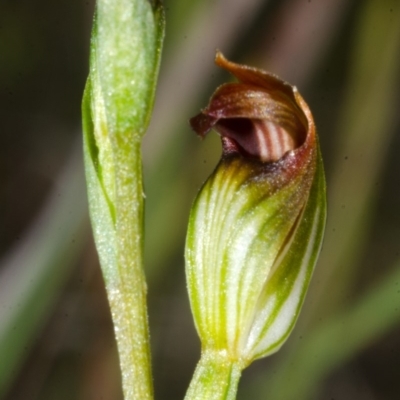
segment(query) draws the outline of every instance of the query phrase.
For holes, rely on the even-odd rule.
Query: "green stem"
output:
[[[118,279],[108,285],[107,289],[118,347],[122,377],[124,396],[125,400],[153,400],[153,392],[147,311],[146,294],[146,284],[143,269],[143,201],[142,170],[140,143],[133,147],[134,154],[127,155],[122,152],[116,155],[118,160],[119,170],[116,176],[116,231],[118,274]],[[127,160],[134,160],[134,165],[128,165]]]
[[[208,351],[203,353],[197,366],[188,390],[186,395],[185,400],[235,400],[239,381],[243,367],[240,363],[231,359],[225,352]]]
[[[149,333],[146,298],[146,284],[143,269],[143,202],[141,140],[147,128],[152,108],[164,29],[163,7],[159,1],[137,0],[98,0],[93,28],[89,78],[83,101],[83,117],[85,136],[85,156],[90,210],[93,229],[113,319],[121,366],[123,391],[125,400],[153,400],[153,392],[149,344]]]

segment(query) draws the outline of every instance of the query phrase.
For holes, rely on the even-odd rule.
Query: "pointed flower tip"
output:
[[[213,128],[217,119],[210,116],[205,113],[201,113],[196,116],[190,119],[190,124],[192,128],[200,137],[204,138],[209,131]]]
[[[189,295],[196,324],[204,348],[227,351],[230,356],[250,361],[276,351],[288,336],[298,315],[320,249],[325,221],[325,188],[323,170],[312,115],[307,105],[295,87],[264,71],[230,62],[217,52],[216,63],[233,74],[240,82],[224,84],[217,88],[206,108],[189,122],[202,138],[213,128],[218,132],[222,140],[223,154],[217,168],[201,189],[191,212],[186,245],[186,267]]]
[[[227,64],[229,64],[229,62],[223,54],[218,48],[216,51],[215,62],[215,64],[223,68]]]

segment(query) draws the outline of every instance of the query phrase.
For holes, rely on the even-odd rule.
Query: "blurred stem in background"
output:
[[[60,289],[68,278],[71,271],[71,266],[75,264],[82,250],[89,232],[87,217],[87,203],[83,197],[75,194],[84,192],[85,188],[82,171],[83,164],[76,148],[68,163],[58,178],[57,183],[45,204],[42,211],[25,235],[21,243],[2,262],[0,273],[0,352],[1,356],[0,371],[0,398],[4,395],[26,356],[26,350],[32,343],[32,339],[45,318]]]
[[[336,130],[336,145],[334,162],[330,182],[330,227],[327,231],[326,242],[321,257],[322,268],[319,285],[316,289],[316,296],[327,300],[319,303],[317,313],[322,314],[341,307],[355,287],[358,268],[363,268],[359,261],[371,226],[374,207],[379,194],[376,185],[383,171],[394,130],[394,124],[398,117],[398,105],[396,101],[398,97],[400,57],[400,12],[393,13],[393,9],[399,4],[397,0],[383,2],[368,0],[362,10],[355,33],[347,91],[343,103]],[[331,294],[329,298],[322,295],[333,284],[339,282],[341,290]]]

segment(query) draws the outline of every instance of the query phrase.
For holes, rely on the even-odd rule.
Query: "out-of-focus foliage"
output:
[[[223,78],[212,62],[217,47],[232,59],[269,70],[298,86],[314,113],[326,166],[329,212],[326,241],[297,327],[288,343],[275,355],[256,363],[244,373],[237,399],[292,399],[372,399],[395,398],[400,390],[398,379],[400,352],[400,279],[398,273],[400,230],[400,177],[398,173],[399,129],[400,29],[400,5],[397,0],[325,0],[236,0],[200,1],[166,0],[167,35],[154,116],[144,142],[146,205],[146,271],[148,279],[156,399],[182,399],[198,358],[199,345],[190,314],[184,279],[183,246],[191,200],[218,160],[221,148],[216,137],[199,142],[186,123],[206,101],[206,97]],[[115,344],[96,256],[89,234],[80,235],[85,218],[79,209],[63,208],[69,189],[79,205],[86,198],[85,190],[76,185],[83,173],[79,168],[65,180],[60,175],[80,138],[80,100],[88,68],[89,37],[94,2],[71,0],[32,2],[26,1],[0,1],[0,75],[1,189],[0,341],[7,335],[17,350],[0,355],[7,372],[0,377],[0,399],[121,399],[121,392]],[[37,264],[46,279],[28,279]],[[64,238],[72,247],[66,254],[57,238]],[[80,255],[77,262],[72,248]]]

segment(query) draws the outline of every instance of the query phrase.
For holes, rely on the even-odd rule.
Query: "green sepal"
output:
[[[263,301],[264,297],[279,292],[288,297],[290,293],[288,282],[296,269],[303,265],[292,259],[301,256],[307,247],[307,241],[313,240],[313,249],[319,250],[325,210],[321,211],[320,218],[319,235],[314,238],[305,237],[310,216],[317,204],[313,200],[317,197],[324,201],[322,162],[318,159],[318,173],[314,175],[315,168],[300,168],[298,173],[282,179],[293,155],[289,155],[279,167],[265,166],[256,161],[247,160],[240,156],[224,157],[213,174],[204,185],[192,208],[189,224],[186,248],[186,267],[189,295],[196,326],[205,349],[227,350],[233,358],[251,360],[255,358],[254,349],[249,348],[249,341],[254,339],[253,327],[265,318],[265,312],[271,313],[279,309],[267,310]],[[316,259],[316,254],[307,267],[309,278]],[[291,318],[285,322],[293,326],[295,318]],[[275,281],[283,275],[284,284]],[[287,337],[286,329],[281,335]],[[288,268],[291,275],[285,276]],[[280,262],[285,270],[281,271]]]
[[[244,351],[246,359],[255,359],[264,357],[279,350],[290,334],[298,318],[322,244],[326,218],[326,185],[322,159],[318,148],[317,164],[315,174],[306,205],[295,227],[290,239],[285,245],[275,264],[273,265],[271,273],[265,284],[265,289],[260,296],[251,329],[248,336]]]

